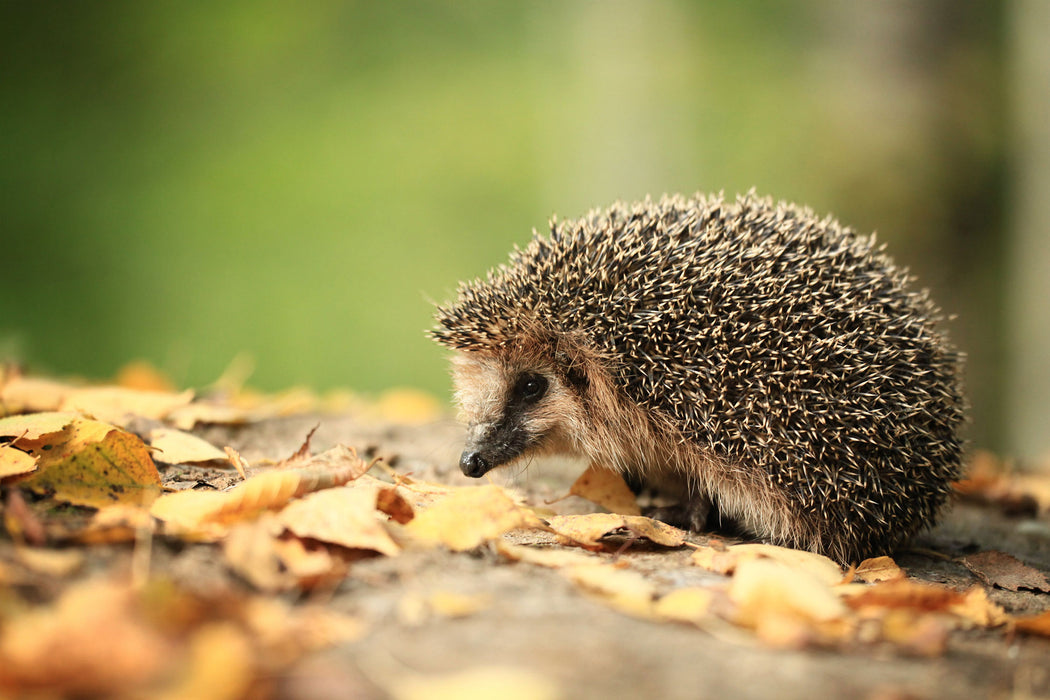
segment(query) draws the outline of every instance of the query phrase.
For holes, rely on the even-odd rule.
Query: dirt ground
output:
[[[1050,698],[1050,639],[981,629],[952,631],[946,654],[933,658],[909,656],[889,646],[872,646],[845,651],[768,649],[737,628],[707,629],[635,619],[591,600],[554,570],[506,560],[487,545],[469,552],[456,554],[440,548],[354,561],[346,579],[328,595],[327,605],[366,621],[368,633],[356,641],[313,655],[297,665],[277,686],[282,697],[386,697],[388,689],[403,681],[436,677],[458,671],[494,667],[524,670],[543,680],[554,697],[765,698],[859,697],[866,698]],[[420,426],[364,424],[349,417],[304,415],[233,427],[210,426],[195,432],[215,444],[233,446],[249,461],[293,453],[312,426],[320,425],[313,442],[317,452],[338,443],[356,447],[362,454],[381,456],[399,472],[432,481],[467,483],[455,468],[463,431],[450,421]],[[911,577],[964,589],[981,583],[957,558],[980,550],[1003,550],[1043,573],[1050,573],[1050,522],[1031,513],[1009,516],[1000,508],[960,501],[938,526],[894,557]],[[635,547],[607,557],[629,557],[662,591],[709,580],[714,574],[688,564],[689,550]],[[211,577],[228,577],[213,550],[201,545],[154,552],[154,566],[169,568],[185,586],[204,586]],[[521,473],[499,477],[541,503],[565,491],[577,474],[570,467],[538,464]],[[459,593],[488,601],[488,605],[461,617],[406,614],[405,601],[437,593]],[[1050,594],[989,588],[989,597],[1012,614],[1034,614],[1050,609]],[[549,507],[566,512],[588,508],[580,499],[570,498]],[[528,532],[518,542],[543,542],[544,533]]]

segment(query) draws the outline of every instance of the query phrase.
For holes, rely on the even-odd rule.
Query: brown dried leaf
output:
[[[379,488],[377,492],[376,503],[376,508],[380,511],[386,514],[393,520],[401,524],[405,524],[411,521],[415,517],[414,510],[410,503],[394,488]]]
[[[550,528],[559,535],[559,540],[567,544],[574,544],[591,548],[602,547],[601,539],[612,536],[623,536],[633,538],[644,538],[658,545],[669,547],[679,547],[685,543],[685,532],[656,520],[641,516],[621,515],[610,513],[597,513],[599,514],[556,516],[549,520]]]
[[[1020,618],[1016,618],[1014,622],[1017,630],[1030,634],[1039,635],[1045,637],[1050,637],[1050,611],[1046,611],[1038,615]]]
[[[280,522],[296,535],[355,549],[367,549],[391,556],[399,554],[401,549],[390,536],[377,516],[377,495],[375,491],[367,488],[333,488],[311,494],[285,507],[278,516]]]
[[[347,569],[345,562],[334,556],[323,545],[316,543],[309,546],[297,537],[282,537],[284,526],[275,515],[268,513],[253,521],[234,525],[223,542],[223,552],[228,565],[241,576],[257,588],[267,591],[281,591],[296,588],[310,588],[325,582],[336,581],[344,576]]]
[[[858,580],[868,583],[901,579],[905,578],[906,574],[896,563],[893,559],[887,556],[880,556],[862,561],[857,567],[854,573]]]
[[[861,586],[844,586],[839,589],[844,601],[850,608],[860,611],[867,609],[909,608],[924,612],[948,612],[955,606],[965,604],[965,594],[946,587],[905,579],[900,579]]]
[[[1045,574],[1027,565],[1010,555],[999,551],[986,551],[963,557],[960,561],[986,584],[1013,591],[1024,589],[1050,593],[1050,581]]]
[[[312,459],[306,467],[290,470],[276,470],[256,475],[225,492],[187,491],[165,494],[155,501],[150,512],[156,518],[165,522],[166,532],[208,540],[224,536],[227,524],[252,517],[264,510],[280,509],[291,500],[307,493],[344,484],[364,474],[370,467],[349,448],[339,446]]]
[[[417,515],[405,528],[406,532],[421,542],[436,545],[442,544],[455,551],[464,551],[496,538],[508,531],[521,528],[545,528],[543,522],[527,509],[516,504],[501,487],[493,485],[457,489]]]
[[[627,485],[620,474],[613,470],[591,464],[573,484],[570,489],[570,493],[588,500],[604,508],[613,513],[636,516],[641,515],[641,511],[637,504],[635,495]]]
[[[229,446],[225,446],[224,449],[225,454],[240,476],[242,480],[248,479],[246,471],[250,466],[246,460],[235,450]]]

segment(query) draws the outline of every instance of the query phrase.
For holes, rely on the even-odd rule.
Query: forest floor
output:
[[[0,535],[0,698],[36,693],[45,696],[369,698],[513,697],[808,698],[1050,697],[1050,519],[1045,478],[1003,476],[984,454],[980,472],[938,525],[891,558],[842,572],[829,561],[794,561],[782,552],[737,548],[729,537],[655,530],[624,515],[612,524],[579,518],[603,509],[569,492],[582,465],[536,464],[516,473],[495,475],[488,490],[461,476],[455,466],[464,431],[448,418],[420,421],[353,410],[336,413],[288,411],[266,417],[181,420],[182,428],[248,466],[248,477],[283,471],[296,474],[294,493],[278,487],[222,507],[192,500],[196,495],[231,494],[242,478],[222,459],[164,462],[156,445],[152,452],[165,491],[144,520],[142,506],[57,507],[63,486],[40,487],[0,465],[5,534]],[[147,441],[155,429],[181,422],[163,412],[111,421]],[[39,460],[52,427],[6,437],[6,445]],[[361,492],[367,495],[364,521],[353,521]],[[193,493],[179,502],[172,492]]]

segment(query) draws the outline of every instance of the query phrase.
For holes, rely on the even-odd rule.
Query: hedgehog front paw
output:
[[[711,499],[704,497],[699,497],[692,500],[669,506],[655,506],[643,509],[643,514],[649,517],[679,528],[699,533],[704,532],[707,528],[708,517],[711,512],[713,504]]]

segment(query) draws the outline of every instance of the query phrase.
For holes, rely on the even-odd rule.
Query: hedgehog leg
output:
[[[695,496],[685,501],[671,506],[656,506],[644,509],[643,512],[646,516],[679,528],[695,532],[705,532],[708,528],[708,518],[712,511],[713,503],[709,497]]]

